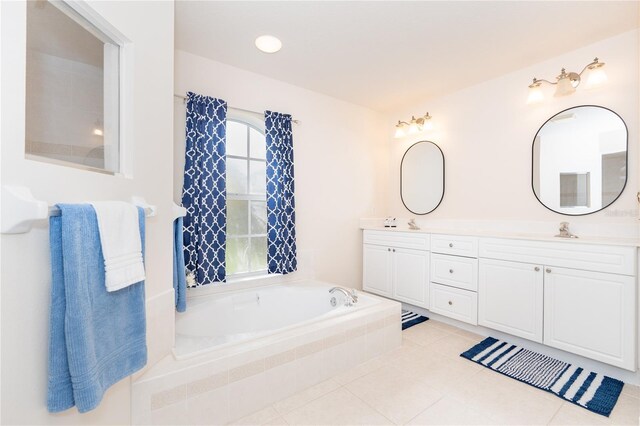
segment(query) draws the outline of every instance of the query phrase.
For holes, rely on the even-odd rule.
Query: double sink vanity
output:
[[[390,298],[463,322],[496,330],[632,371],[637,370],[637,281],[638,241],[635,234],[628,239],[600,239],[574,238],[564,222],[558,236],[543,237],[530,235],[486,233],[460,230],[428,229],[416,230],[363,226],[363,290]],[[533,138],[531,164],[531,185],[534,196],[548,209],[560,215],[586,215],[605,209],[620,197],[627,183],[627,127],[620,116],[605,107],[586,105],[564,110],[548,119]],[[425,215],[437,209],[444,200],[445,163],[443,151],[434,142],[422,141],[408,148],[400,163],[401,200],[407,210],[416,215]]]
[[[384,228],[363,229],[363,290],[427,309],[432,312],[474,325],[478,325],[507,333],[632,371],[636,371],[636,287],[637,253],[636,243],[623,241],[604,244],[581,239],[552,241],[547,238],[515,238],[439,233],[433,230],[388,230]]]

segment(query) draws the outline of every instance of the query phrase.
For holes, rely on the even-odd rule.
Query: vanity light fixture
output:
[[[533,78],[533,82],[529,86],[529,95],[526,103],[534,103],[543,100],[544,96],[541,89],[542,83],[545,83],[556,86],[554,97],[566,96],[575,92],[576,88],[580,85],[583,74],[588,71],[587,87],[591,88],[599,86],[605,83],[607,79],[606,74],[602,68],[606,65],[596,57],[593,61],[585,66],[580,73],[572,72],[567,72],[565,68],[561,68],[561,72],[556,78],[556,82],[552,82],[544,79]]]
[[[414,115],[409,122],[401,121],[399,120],[396,126],[394,137],[397,138],[401,138],[409,134],[409,135],[416,134],[423,131],[432,129],[432,121],[431,123],[432,115],[431,117],[428,112],[424,116],[416,118]]]

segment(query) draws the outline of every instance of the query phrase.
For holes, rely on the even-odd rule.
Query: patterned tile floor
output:
[[[370,425],[385,424],[440,425],[638,425],[640,416],[640,388],[626,385],[611,416],[607,418],[592,413],[545,392],[503,376],[459,357],[460,353],[480,341],[482,337],[437,321],[430,320],[403,331],[403,345],[393,352],[367,362],[341,375],[301,392],[240,420],[235,424],[270,425]]]

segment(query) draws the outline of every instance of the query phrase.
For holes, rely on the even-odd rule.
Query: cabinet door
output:
[[[392,295],[392,255],[391,248],[375,245],[363,244],[363,290],[391,297]]]
[[[428,308],[429,253],[425,251],[397,248],[392,248],[393,258],[393,298],[402,301],[418,306]]]
[[[634,277],[561,268],[547,267],[544,276],[544,344],[630,370],[635,370],[635,317],[634,310],[636,297]]]
[[[542,343],[543,323],[543,273],[541,265],[486,259],[481,259],[479,268],[478,309],[478,323],[483,326],[501,331],[538,342]]]

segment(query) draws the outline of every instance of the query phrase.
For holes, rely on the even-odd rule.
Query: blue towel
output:
[[[173,284],[175,292],[175,304],[177,312],[184,312],[186,309],[186,279],[184,253],[183,240],[183,218],[179,217],[174,222],[174,240],[173,263]]]
[[[97,407],[108,387],[143,367],[147,359],[144,281],[111,293],[106,291],[104,263],[95,211],[90,205],[70,205],[60,204],[61,216],[50,218],[50,238],[52,269],[49,352],[48,402],[47,407],[50,412],[60,412],[76,405],[79,412],[87,412]],[[139,223],[144,257],[144,212],[139,208]]]

